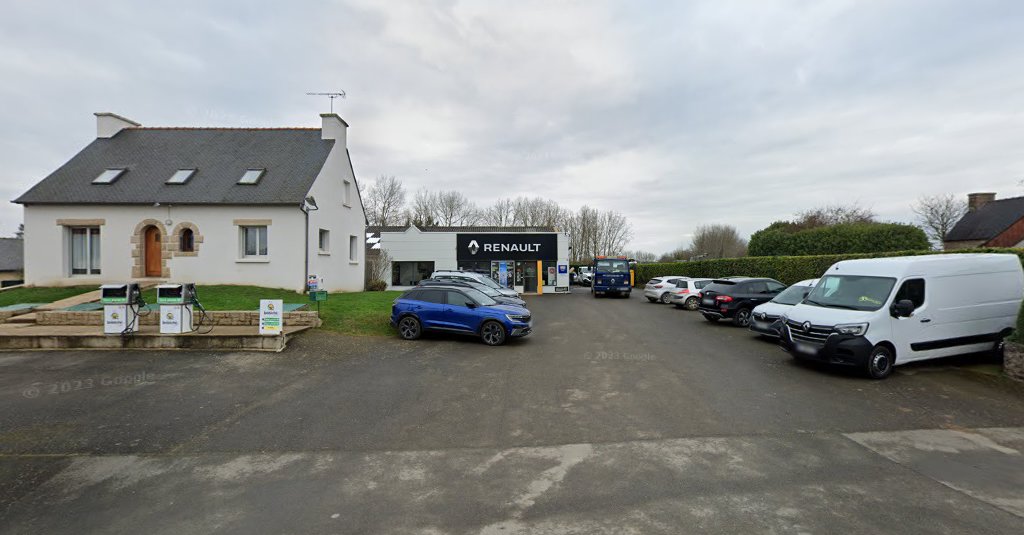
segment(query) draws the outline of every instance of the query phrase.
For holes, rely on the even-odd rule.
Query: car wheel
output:
[[[656,302],[658,300],[656,299],[657,298],[647,297],[648,301],[652,303]]]
[[[879,345],[872,350],[867,363],[867,373],[870,378],[875,379],[883,379],[887,377],[892,373],[895,357],[893,351],[888,347],[884,345]]]
[[[665,292],[661,295],[660,300],[662,304],[668,304],[670,301],[671,297],[669,293]]]
[[[751,314],[750,310],[745,308],[741,308],[736,312],[732,322],[737,326],[744,327],[749,327],[751,320]]]
[[[702,314],[705,320],[706,320],[713,323],[717,323],[720,318],[714,316],[710,316],[706,314]]]
[[[419,320],[412,316],[405,316],[398,322],[398,330],[401,337],[406,340],[414,340],[419,338],[422,333],[422,328]]]
[[[504,326],[500,323],[496,321],[486,321],[481,328],[481,338],[484,343],[491,346],[495,346],[502,345],[506,340],[506,334]]]
[[[687,310],[697,310],[699,305],[697,297],[690,297],[685,301],[684,305]]]

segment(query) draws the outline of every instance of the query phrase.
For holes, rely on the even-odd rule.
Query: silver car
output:
[[[670,301],[671,292],[677,288],[676,284],[687,279],[681,276],[662,276],[653,278],[645,284],[643,295],[651,302],[660,302],[667,305]]]
[[[699,303],[699,292],[705,286],[713,281],[713,279],[690,278],[686,278],[677,283],[676,289],[671,292],[669,302],[678,308],[684,308],[688,310],[697,310]]]

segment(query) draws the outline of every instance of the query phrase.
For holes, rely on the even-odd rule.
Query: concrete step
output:
[[[47,326],[31,324],[8,324],[0,325],[0,350],[42,350],[97,349],[113,350],[128,349],[145,349],[168,350],[178,349],[243,351],[280,351],[285,348],[288,338],[311,327],[305,326],[290,327],[282,336],[260,336],[254,327],[218,326],[208,333],[193,333],[178,335],[161,335],[157,326],[143,326],[139,332],[130,336],[104,335],[100,327],[82,326]]]

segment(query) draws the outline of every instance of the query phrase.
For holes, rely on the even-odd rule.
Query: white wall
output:
[[[404,232],[390,233],[381,233],[381,249],[387,252],[391,257],[392,262],[404,262],[413,261],[434,262],[435,270],[452,269],[458,269],[456,254],[456,233],[440,232],[421,232],[413,226]],[[391,287],[391,277],[389,272],[386,283]]]
[[[171,281],[205,284],[242,284],[303,290],[305,282],[303,270],[303,215],[298,207],[196,206],[147,206],[31,205],[25,207],[25,267],[27,284],[41,286],[82,285],[131,280],[131,269],[133,264],[131,239],[137,225],[143,220],[153,219],[161,221],[169,234],[181,221],[196,224],[204,242],[197,244],[198,254],[193,257],[170,257],[167,262]],[[70,275],[68,250],[64,227],[56,225],[58,219],[105,219],[101,228],[101,275]],[[237,219],[268,219],[268,261],[251,262],[240,259],[239,228],[233,223]],[[176,240],[176,236],[162,236],[162,239]]]
[[[310,251],[310,272],[322,278],[326,289],[330,291],[360,291],[364,290],[365,266],[365,216],[358,192],[356,182],[345,146],[346,128],[336,115],[323,114],[323,136],[328,139],[335,139],[335,145],[309,192],[315,199],[319,209],[310,213],[309,235]],[[318,249],[320,228],[330,231],[330,250],[322,254]],[[351,261],[349,255],[349,236],[356,236],[356,261]],[[350,183],[349,203],[345,203],[345,180]]]

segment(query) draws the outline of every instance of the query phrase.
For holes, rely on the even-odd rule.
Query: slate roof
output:
[[[949,231],[944,241],[984,240],[991,240],[1000,234],[1024,216],[1024,197],[1016,197],[992,201],[985,204],[978,209],[968,213]]]
[[[478,232],[482,233],[493,232],[497,233],[504,232],[516,233],[517,232],[533,232],[537,233],[552,232],[557,232],[557,228],[546,226],[426,226],[417,228],[423,232],[456,232],[467,233]],[[401,226],[368,226],[365,232],[378,234],[382,232],[405,232],[410,227],[406,224]]]
[[[23,240],[16,238],[0,238],[0,272],[18,272],[23,271]]]
[[[239,129],[225,128],[126,128],[110,138],[97,138],[66,163],[13,202],[24,204],[231,204],[298,204],[302,202],[324,164],[334,144],[334,140],[322,140],[320,129],[298,128]],[[106,168],[127,168],[113,184],[91,184]],[[249,168],[266,168],[265,172],[256,185],[240,185],[236,182]],[[165,184],[177,169],[198,169],[184,185]]]

